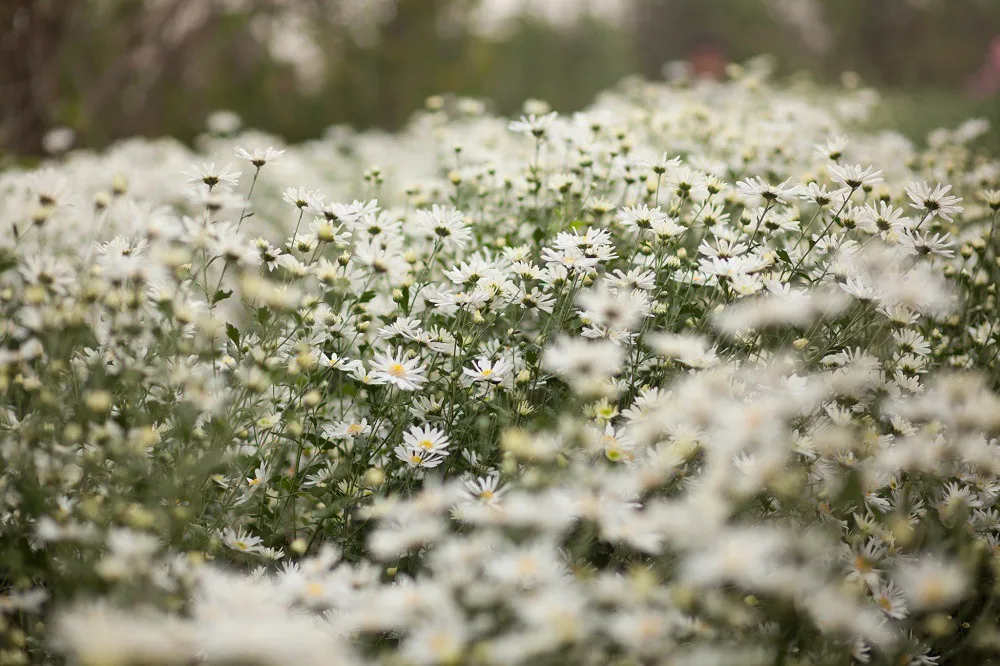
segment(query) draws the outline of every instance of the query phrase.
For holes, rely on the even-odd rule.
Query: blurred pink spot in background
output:
[[[967,89],[973,96],[981,98],[989,97],[1000,91],[1000,34],[993,39],[988,48],[986,60],[982,67],[971,76],[967,84]]]

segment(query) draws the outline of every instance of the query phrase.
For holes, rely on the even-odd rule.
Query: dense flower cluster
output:
[[[55,655],[79,664],[906,664],[983,663],[1000,649],[996,602],[1000,569],[1000,386],[997,295],[1000,165],[975,151],[980,121],[933,133],[925,151],[895,133],[858,129],[876,98],[867,90],[804,94],[769,84],[765,72],[750,65],[724,83],[626,83],[582,113],[559,117],[537,101],[514,123],[490,116],[476,100],[435,99],[397,136],[334,130],[316,142],[289,147],[258,133],[203,137],[197,153],[168,141],[131,140],[102,153],[76,152],[36,170],[1,174],[0,522],[2,664],[43,661]]]

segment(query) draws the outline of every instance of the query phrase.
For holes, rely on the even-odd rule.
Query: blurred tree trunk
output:
[[[80,0],[1,0],[0,6],[0,83],[0,149],[10,153],[38,155],[42,153],[42,140],[50,126],[52,109],[59,97],[59,49],[62,37]]]
[[[669,61],[686,58],[698,45],[713,40],[710,28],[712,13],[721,9],[701,0],[634,0],[631,14],[633,30],[641,72],[647,76],[657,78],[661,75],[662,66]]]
[[[155,11],[138,5],[139,9],[122,27],[132,35],[122,52],[96,79],[81,103],[81,116],[88,132],[104,126],[100,119],[110,106],[118,107],[119,119],[112,135],[102,139],[115,138],[125,135],[155,131],[156,116],[163,113],[161,93],[164,81],[179,80],[186,66],[199,62],[200,47],[214,39],[220,13],[214,3],[206,3],[199,7],[186,0],[162,1]]]
[[[455,35],[449,36],[441,29],[448,18],[460,23],[467,20],[478,0],[396,0],[395,10],[391,18],[381,26],[374,85],[378,88],[376,107],[374,111],[375,124],[384,128],[397,128],[408,119],[414,108],[419,108],[427,96],[441,92],[441,79],[450,68],[452,58],[461,57],[462,43]],[[468,34],[467,28],[460,32]]]
[[[869,69],[879,86],[901,81],[902,68],[899,56],[904,45],[900,43],[901,36],[908,35],[912,12],[901,0],[867,0],[864,15],[858,26],[859,47],[862,59],[857,70]]]

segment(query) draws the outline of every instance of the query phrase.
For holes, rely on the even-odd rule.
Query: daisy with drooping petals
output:
[[[484,477],[474,477],[470,475],[463,479],[464,488],[463,493],[466,499],[473,502],[481,502],[493,506],[498,506],[499,500],[506,492],[507,488],[499,488],[500,478],[498,471],[493,471]]]
[[[409,391],[418,390],[427,380],[425,375],[426,366],[420,364],[417,358],[406,359],[401,350],[390,349],[386,354],[375,354],[372,363],[373,375],[377,378],[402,390]]]
[[[417,449],[439,453],[445,455],[444,451],[449,445],[449,439],[443,430],[427,426],[412,426],[403,436],[403,442],[406,447],[412,449]]]
[[[964,207],[958,205],[963,199],[949,194],[953,186],[939,184],[932,190],[925,181],[913,182],[906,189],[906,193],[912,202],[911,207],[922,211],[931,216],[937,216],[949,222],[953,221],[951,215],[964,212]]]
[[[285,151],[276,149],[272,146],[265,149],[256,149],[249,151],[242,147],[238,146],[233,150],[236,156],[249,162],[258,169],[271,162],[277,161],[284,155]]]
[[[491,361],[484,357],[474,361],[472,368],[463,368],[463,374],[471,378],[475,382],[484,382],[501,383],[513,368],[512,364],[507,360],[500,358],[495,361]]]
[[[410,447],[403,445],[399,445],[393,450],[396,457],[404,462],[412,468],[432,468],[440,465],[444,459],[444,455],[438,451],[429,450],[419,447]]]
[[[447,247],[463,248],[472,236],[470,228],[464,224],[463,214],[457,209],[434,205],[430,211],[422,210],[417,212],[417,228],[425,235],[441,242]]]

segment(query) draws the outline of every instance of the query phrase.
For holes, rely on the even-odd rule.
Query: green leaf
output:
[[[8,270],[17,266],[17,258],[13,251],[6,248],[0,249],[0,273],[6,272]]]
[[[237,328],[231,324],[226,323],[226,331],[228,338],[232,341],[234,345],[239,346],[239,332]]]
[[[686,303],[680,308],[679,313],[680,316],[701,316],[701,308],[697,305],[693,303]]]
[[[218,290],[213,296],[212,301],[213,305],[217,303],[227,299],[233,294],[233,290]]]
[[[791,264],[792,263],[788,254],[785,250],[781,249],[776,251],[777,257],[782,261],[787,264]]]

